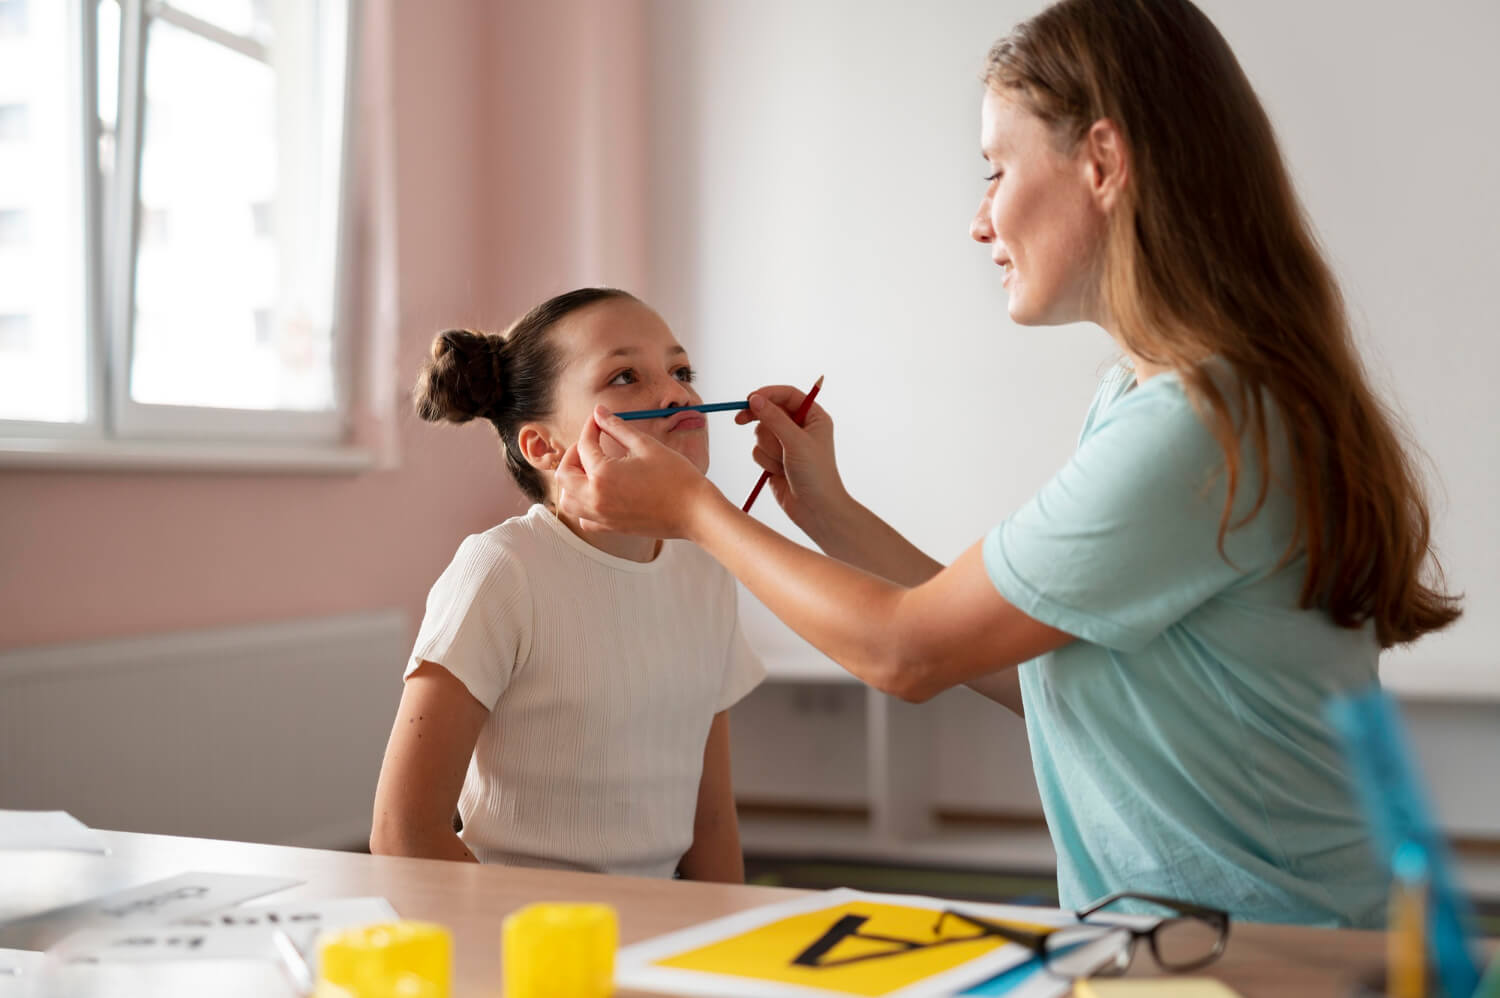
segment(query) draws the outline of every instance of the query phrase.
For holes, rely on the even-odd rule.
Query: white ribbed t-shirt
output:
[[[476,743],[459,801],[463,841],[481,862],[669,878],[691,842],[704,749],[712,717],[754,689],[765,670],[741,633],[733,577],[700,549],[685,541],[665,540],[655,560],[644,564],[612,556],[582,541],[542,505],[464,541],[431,591],[406,676],[425,659],[449,670],[490,713]]]

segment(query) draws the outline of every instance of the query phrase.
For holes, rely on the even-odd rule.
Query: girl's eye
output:
[[[610,386],[634,384],[638,379],[635,373],[632,369],[625,369],[614,376],[608,383]]]
[[[696,372],[690,367],[684,366],[674,370],[674,376],[682,382],[691,384],[696,378]]]

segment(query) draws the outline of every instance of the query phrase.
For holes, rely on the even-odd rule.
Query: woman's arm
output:
[[[977,542],[953,565],[911,589],[799,546],[731,505],[686,459],[599,409],[557,471],[564,490],[559,505],[569,513],[613,529],[649,535],[686,537],[703,547],[792,629],[864,682],[906,700],[923,701],[948,688],[1015,665],[1070,642],[1073,637],[1023,614],[997,592],[986,574]],[[607,457],[598,443],[602,426],[627,452]]]
[[[685,879],[734,883],[744,883],[744,869],[731,776],[728,712],[720,712],[714,717],[705,746],[694,824],[694,842],[681,859],[679,869]]]
[[[758,422],[753,460],[768,473],[772,492],[784,512],[828,555],[891,581],[910,586],[929,580],[943,565],[925,554],[883,520],[848,494],[839,475],[834,449],[832,417],[815,403],[800,426],[787,413],[799,410],[806,395],[792,386],[778,385],[759,389],[753,394],[770,402],[754,411],[737,413],[736,423]]]
[[[917,587],[907,588],[808,550],[741,513],[716,493],[694,503],[696,515],[689,537],[714,556],[782,621],[858,678],[884,692],[917,703],[947,689],[1014,666],[1072,641],[1072,636],[1037,621],[1018,610],[997,592],[984,569],[980,542],[970,547],[956,562]]]
[[[826,554],[878,576],[911,588],[927,581],[943,569],[942,564],[919,550],[895,529],[849,495],[838,473],[833,441],[833,421],[826,411],[815,403],[800,427],[786,414],[799,410],[806,395],[794,387],[776,384],[754,392],[772,402],[755,413],[744,411],[735,416],[738,423],[758,422],[753,460],[769,474],[773,493],[785,512]],[[1018,673],[1009,667],[968,682],[969,688],[1024,717]]]
[[[372,853],[478,862],[453,829],[453,818],[473,748],[489,713],[457,678],[441,666],[424,660],[407,679],[386,751],[376,791],[370,847]]]

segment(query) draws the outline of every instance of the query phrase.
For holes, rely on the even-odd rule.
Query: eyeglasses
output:
[[[933,930],[940,933],[945,918],[952,917],[982,930],[972,938],[994,935],[1030,948],[1048,971],[1058,977],[1115,976],[1129,968],[1137,940],[1147,939],[1156,963],[1165,970],[1177,972],[1198,969],[1222,955],[1229,931],[1230,918],[1227,912],[1159,896],[1125,892],[1114,894],[1074,913],[1079,922],[1040,934],[952,909],[943,909]],[[1119,920],[1087,921],[1105,908],[1127,900],[1149,903],[1174,912],[1142,928],[1138,916],[1119,915]]]

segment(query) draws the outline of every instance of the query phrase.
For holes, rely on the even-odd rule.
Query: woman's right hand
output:
[[[832,417],[815,401],[800,428],[793,418],[807,394],[793,386],[775,385],[761,388],[750,394],[750,410],[736,414],[736,423],[743,424],[758,420],[753,460],[770,475],[769,483],[776,500],[792,521],[817,542],[821,525],[834,518],[850,500],[836,467]]]

